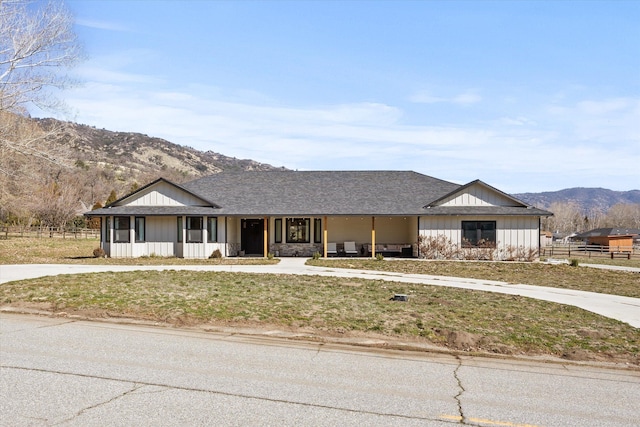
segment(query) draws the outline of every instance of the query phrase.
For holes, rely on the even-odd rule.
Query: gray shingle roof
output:
[[[113,215],[154,216],[168,216],[187,215],[216,216],[220,214],[220,209],[210,207],[188,206],[126,206],[113,206],[94,210],[86,213],[87,216]]]
[[[596,237],[608,236],[625,235],[640,235],[640,229],[626,228],[599,228],[597,229],[593,229],[576,235],[575,237],[579,238]]]
[[[119,206],[117,201],[112,206],[93,211],[86,215],[196,215],[283,216],[361,215],[391,216],[410,215],[549,215],[549,212],[529,207],[513,198],[515,206],[477,207],[457,207],[427,206],[465,187],[460,185],[411,171],[241,171],[237,172],[222,172],[176,186],[208,202],[212,206],[166,206]],[[132,195],[128,195],[119,200],[125,201]]]
[[[424,212],[423,207],[429,202],[460,187],[460,185],[409,171],[258,171],[254,172],[222,172],[181,185],[186,189],[220,206],[222,214],[284,216],[313,215],[413,215]]]

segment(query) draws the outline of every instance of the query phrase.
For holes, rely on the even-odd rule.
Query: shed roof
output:
[[[583,233],[578,234],[574,237],[581,238],[593,237],[616,236],[632,236],[640,234],[640,229],[626,228],[596,228]]]

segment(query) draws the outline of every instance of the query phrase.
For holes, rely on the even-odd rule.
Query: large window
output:
[[[126,216],[115,216],[114,219],[114,232],[115,230],[114,242],[119,243],[130,243],[130,217]]]
[[[187,243],[203,243],[203,217],[186,217],[187,233]]]
[[[135,217],[135,242],[145,242],[145,218],[143,217]]]
[[[492,248],[496,247],[496,221],[462,221],[462,247],[481,247]]]
[[[309,243],[310,235],[310,218],[288,218],[286,221],[286,227],[287,233],[286,237],[287,243]]]
[[[214,243],[218,241],[217,232],[217,217],[208,217],[207,226],[207,241],[210,243]]]

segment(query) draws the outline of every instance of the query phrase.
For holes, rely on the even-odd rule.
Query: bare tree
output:
[[[640,204],[619,203],[611,207],[607,212],[605,219],[607,226],[611,227],[628,228],[640,228]]]
[[[55,179],[50,179],[40,185],[37,190],[33,192],[30,198],[30,207],[43,226],[52,227],[63,229],[79,214],[80,206],[78,190],[80,187],[76,177],[69,175],[60,175]]]
[[[62,109],[64,104],[54,97],[50,89],[62,89],[70,85],[73,80],[63,72],[81,58],[81,49],[73,29],[73,17],[61,1],[39,2],[28,0],[0,0],[0,149],[3,153],[13,153],[46,160],[59,165],[65,165],[51,149],[51,144],[43,144],[44,139],[50,141],[59,129],[49,129],[45,132],[25,132],[20,128],[26,126],[20,116],[28,116],[28,106],[36,106],[45,109]],[[0,164],[0,173],[11,175],[11,171],[4,170]]]
[[[30,103],[45,108],[59,107],[60,103],[55,99],[47,89],[54,88],[62,89],[68,86],[71,80],[63,71],[77,62],[81,56],[81,49],[73,29],[73,17],[61,1],[51,1],[44,3],[27,0],[0,0],[0,111],[8,111],[26,115],[26,108]]]
[[[548,230],[555,232],[559,232],[566,235],[575,232],[583,231],[588,225],[588,221],[585,221],[585,216],[581,211],[578,205],[573,202],[554,202],[549,206],[548,210],[554,213],[554,216],[547,218],[545,226]]]

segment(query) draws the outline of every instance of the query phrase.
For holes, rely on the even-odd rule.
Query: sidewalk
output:
[[[215,271],[325,276],[389,281],[451,287],[523,296],[563,304],[575,306],[595,313],[627,323],[636,328],[640,328],[640,298],[636,298],[557,288],[545,287],[485,280],[388,272],[383,272],[325,267],[316,267],[305,265],[307,258],[282,258],[278,264],[266,265],[208,265],[134,266],[92,265],[54,264],[22,265],[0,265],[0,284],[13,281],[53,275],[148,270],[146,271],[178,270],[201,271]],[[613,267],[611,266],[598,266],[594,268]]]

